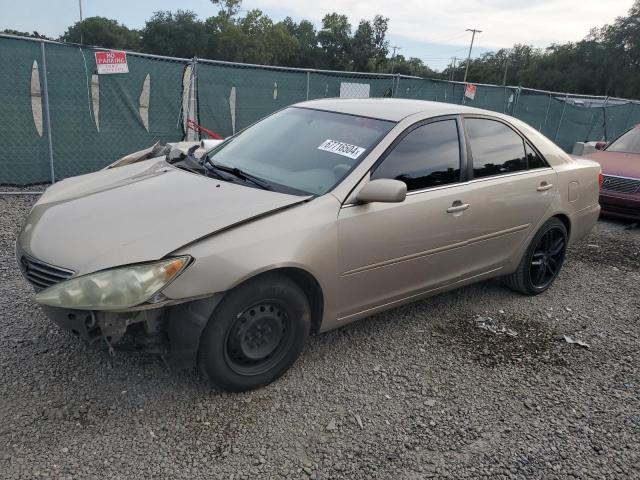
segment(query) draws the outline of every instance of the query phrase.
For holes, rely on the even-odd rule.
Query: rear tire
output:
[[[311,318],[309,303],[303,291],[293,282],[281,274],[267,273],[250,280],[230,291],[217,307],[202,333],[198,355],[198,364],[201,371],[213,384],[227,391],[238,392],[255,389],[272,382],[286,372],[299,356],[310,330]]]
[[[527,295],[537,295],[547,290],[554,282],[562,267],[565,257],[568,240],[568,234],[564,223],[555,217],[551,217],[537,232],[524,254],[516,271],[509,275],[503,277],[503,282],[511,289]]]

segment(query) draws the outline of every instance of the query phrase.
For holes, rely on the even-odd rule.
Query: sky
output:
[[[259,8],[276,21],[289,15],[297,21],[304,18],[313,21],[319,28],[323,15],[334,11],[348,16],[354,30],[361,19],[371,19],[378,13],[390,18],[388,36],[391,45],[400,47],[399,53],[407,57],[418,57],[433,68],[441,70],[451,62],[451,57],[466,58],[472,33],[465,30],[472,27],[483,31],[476,35],[472,56],[522,43],[542,48],[552,44],[582,40],[592,28],[611,23],[617,16],[626,15],[634,0],[490,0],[404,0],[396,2],[382,0],[243,0],[243,11]],[[23,31],[37,31],[48,36],[57,37],[70,25],[79,19],[78,0],[0,0],[0,31],[8,28]],[[193,10],[202,18],[214,15],[218,9],[207,0],[82,0],[84,17],[101,16],[115,19],[131,28],[141,28],[154,11],[184,9]]]

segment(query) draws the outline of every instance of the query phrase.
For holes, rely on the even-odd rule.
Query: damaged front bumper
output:
[[[134,350],[161,355],[172,365],[178,367],[189,367],[195,365],[201,333],[223,295],[217,294],[210,297],[174,305],[157,308],[118,312],[78,310],[46,306],[42,305],[42,309],[51,320],[63,329],[73,334],[92,348],[103,350]]]
[[[78,337],[92,347],[112,348],[116,346],[124,349],[127,344],[141,350],[143,346],[153,346],[152,350],[156,353],[165,353],[166,343],[166,337],[163,333],[165,324],[165,309],[157,309],[128,312],[115,312],[76,310],[41,305],[41,307],[50,319],[63,329]],[[125,343],[125,335],[129,343]]]

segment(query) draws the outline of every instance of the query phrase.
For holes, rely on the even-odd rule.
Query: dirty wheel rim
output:
[[[290,346],[292,335],[290,316],[284,306],[275,301],[264,301],[251,306],[239,314],[229,330],[227,334],[225,345],[225,358],[230,368],[237,373],[243,375],[258,375],[268,371],[281,360]]]
[[[540,289],[545,288],[551,284],[559,272],[564,260],[566,248],[566,236],[563,230],[558,227],[553,227],[546,232],[540,239],[534,250],[531,259],[529,272],[532,285],[536,288]]]

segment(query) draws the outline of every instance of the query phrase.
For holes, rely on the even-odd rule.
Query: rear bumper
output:
[[[606,192],[601,192],[600,197],[600,202],[602,206],[603,214],[615,217],[627,219],[640,220],[640,194],[617,194]]]
[[[579,240],[588,234],[595,225],[601,212],[601,208],[599,204],[595,204],[570,215],[570,223],[571,227],[570,234],[570,243],[573,243]]]

